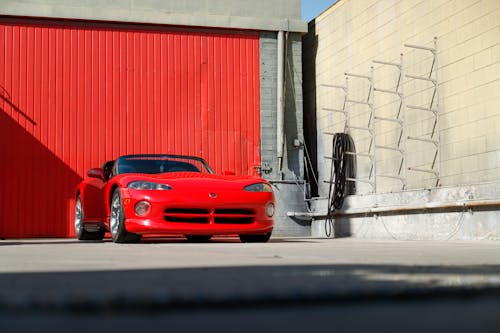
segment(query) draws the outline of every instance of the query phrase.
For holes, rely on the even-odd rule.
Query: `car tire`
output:
[[[113,194],[111,202],[110,213],[110,229],[112,241],[116,243],[134,243],[140,241],[141,237],[140,235],[135,234],[127,232],[125,226],[125,217],[121,195],[120,189],[116,188]]]
[[[271,236],[271,232],[261,235],[240,235],[239,237],[242,243],[263,243],[269,241],[269,240]]]
[[[78,195],[75,204],[75,210],[74,223],[76,236],[78,240],[101,240],[104,238],[105,232],[104,230],[93,232],[86,231],[83,223],[84,213],[82,202],[80,195]]]
[[[193,242],[198,243],[207,242],[213,237],[210,235],[187,235],[185,236],[189,242]]]

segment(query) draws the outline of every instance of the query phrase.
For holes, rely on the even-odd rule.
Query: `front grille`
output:
[[[189,208],[174,208],[165,210],[164,219],[169,222],[191,223],[195,223],[208,224],[210,219],[210,211],[205,209]]]
[[[225,215],[229,214],[234,215],[252,215],[254,214],[253,210],[247,209],[215,209],[215,212],[214,210],[215,215]]]
[[[252,217],[244,217],[240,218],[234,217],[216,217],[213,221],[217,224],[249,224],[253,222],[254,218]]]
[[[219,224],[251,224],[254,220],[254,211],[247,209],[216,209],[214,212],[214,223]]]
[[[209,223],[220,224],[249,224],[254,222],[255,216],[255,212],[250,209],[233,209],[235,208],[227,209],[219,209],[211,210],[196,208],[171,208],[164,211],[164,218],[167,222],[209,224]]]

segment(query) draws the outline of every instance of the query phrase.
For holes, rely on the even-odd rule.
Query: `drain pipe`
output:
[[[282,168],[284,144],[284,77],[284,31],[280,30],[277,37],[277,141],[278,175],[279,179],[282,179]]]

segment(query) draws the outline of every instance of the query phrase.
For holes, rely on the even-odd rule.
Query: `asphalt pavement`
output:
[[[123,332],[162,328],[167,331],[222,331],[254,332],[258,330],[278,332],[320,332],[329,330],[357,332],[387,330],[411,332],[448,331],[460,332],[471,331],[498,332],[500,325],[500,241],[372,241],[353,239],[274,238],[268,243],[240,243],[237,238],[216,238],[206,243],[190,243],[181,238],[148,239],[138,244],[115,244],[107,240],[100,242],[81,242],[71,239],[0,240],[0,325],[7,332],[35,332],[42,327],[51,332],[78,332],[119,330]]]

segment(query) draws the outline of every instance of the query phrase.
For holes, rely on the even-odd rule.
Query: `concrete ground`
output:
[[[265,244],[243,244],[236,238],[217,238],[207,243],[189,243],[182,238],[147,240],[139,244],[116,244],[109,242],[81,242],[69,239],[21,240],[0,240],[0,326],[4,332],[33,332],[42,329],[52,332],[78,332],[119,330],[123,332],[160,328],[177,332],[216,331],[254,332],[259,330],[281,332],[319,332],[330,330],[355,332],[387,330],[411,332],[447,331],[462,332],[470,331],[497,332],[500,324],[500,241],[372,241],[348,239],[276,238]]]

